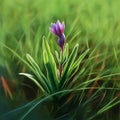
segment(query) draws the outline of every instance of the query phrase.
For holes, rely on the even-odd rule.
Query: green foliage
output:
[[[33,101],[2,116],[1,119],[5,119],[9,118],[13,120],[17,118],[20,119],[47,119],[45,120],[53,119],[58,120],[67,119],[72,120],[76,119],[89,120],[95,119],[100,120],[118,120],[120,117],[120,112],[118,111],[120,104],[120,97],[119,93],[120,83],[120,73],[119,75],[120,67],[120,38],[120,17],[118,14],[120,4],[120,0],[83,0],[59,0],[61,1],[53,0],[52,1],[46,0],[26,0],[28,1],[20,0],[12,0],[14,1],[6,0],[0,2],[0,77],[4,75],[8,81],[10,87],[14,98],[12,102],[8,99],[11,109],[20,105],[31,100],[26,97],[27,91],[22,89],[24,84],[30,95],[33,94],[29,90],[33,89],[35,96]],[[56,44],[55,38],[48,34],[48,29],[50,25],[51,21],[56,21],[57,19],[64,20],[66,24],[66,28],[65,33],[67,42],[65,46],[64,57],[60,51],[59,53],[59,48]],[[61,78],[59,74],[59,67],[61,63],[63,67]],[[5,95],[0,102],[1,105],[2,104],[5,98]],[[36,86],[30,84],[30,80]],[[44,34],[47,38],[42,38]],[[4,96],[3,95],[1,91],[0,96]],[[1,89],[3,90],[3,86],[0,86]],[[5,102],[6,110],[7,113],[7,107]],[[2,68],[6,71],[5,73]]]
[[[43,97],[40,97],[37,101],[37,99],[34,101],[24,106],[2,116],[1,118],[4,118],[10,115],[13,120],[15,118],[14,114],[20,114],[19,119],[21,120],[26,119],[30,114],[30,116],[39,115],[34,113],[34,109],[36,111],[43,108],[39,107],[42,106],[45,101],[45,105],[46,109],[50,109],[50,111],[47,115],[48,118],[46,118],[44,115],[44,119],[51,119],[55,118],[56,119],[70,119],[71,117],[71,120],[78,119],[80,114],[81,116],[83,120],[91,120],[104,113],[114,106],[120,103],[120,102],[115,96],[111,97],[110,98],[111,90],[119,90],[119,88],[114,88],[106,86],[108,82],[103,82],[102,85],[95,87],[97,86],[91,86],[92,83],[99,80],[104,80],[104,77],[108,79],[112,76],[117,75],[117,72],[116,74],[112,74],[97,76],[88,80],[82,82],[81,80],[75,78],[78,76],[78,71],[80,73],[79,78],[84,72],[84,76],[88,74],[90,75],[92,71],[85,71],[84,69],[86,66],[89,70],[88,66],[83,65],[80,72],[78,68],[82,65],[81,64],[82,61],[84,65],[87,62],[85,61],[89,62],[94,59],[89,57],[85,58],[89,53],[90,49],[86,50],[76,59],[77,54],[78,50],[78,44],[74,47],[70,55],[68,55],[68,45],[67,43],[65,53],[62,54],[64,55],[65,54],[64,60],[61,56],[61,58],[64,62],[60,62],[60,64],[62,63],[63,67],[63,71],[61,76],[59,76],[59,75],[56,63],[47,40],[44,37],[43,42],[43,56],[44,64],[46,71],[47,75],[41,71],[41,70],[39,66],[32,57],[28,54],[27,55],[27,61],[23,60],[20,56],[11,49],[6,46],[7,50],[8,49],[16,55],[23,62],[27,65],[32,72],[33,74],[24,73],[20,73],[20,75],[24,75],[30,79],[37,85],[39,89],[42,93]],[[109,96],[110,100],[106,105],[106,98]],[[98,100],[99,99],[98,106],[94,105],[94,102]],[[91,114],[92,106],[96,109]],[[96,91],[92,93],[89,93],[91,89]],[[110,92],[110,93],[106,94],[106,90]],[[22,111],[26,109],[25,113]],[[83,116],[82,112],[85,112]],[[50,106],[50,108],[47,107]]]

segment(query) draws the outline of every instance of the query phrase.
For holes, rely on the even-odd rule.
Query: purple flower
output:
[[[65,39],[66,39],[64,33],[65,25],[63,21],[62,24],[59,20],[55,23],[52,23],[50,28],[50,32],[57,36],[58,38],[58,44],[61,48],[63,53],[64,49]]]

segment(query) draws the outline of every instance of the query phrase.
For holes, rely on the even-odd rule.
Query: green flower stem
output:
[[[62,51],[62,56],[64,52],[64,44],[61,49]]]

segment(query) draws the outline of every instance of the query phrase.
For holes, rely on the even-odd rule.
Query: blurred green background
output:
[[[57,45],[57,40],[50,34],[49,29],[51,22],[56,22],[56,20],[64,21],[66,26],[65,32],[66,36],[66,40],[69,45],[71,50],[76,43],[79,43],[79,51],[82,51],[87,48],[91,49],[93,53],[92,56],[105,54],[97,58],[95,67],[94,71],[97,71],[102,65],[104,62],[104,70],[108,70],[112,73],[119,73],[120,71],[120,16],[119,14],[120,0],[0,0],[0,43],[3,43],[12,49],[21,56],[20,57],[25,59],[25,56],[28,52],[35,59],[40,66],[43,71],[44,71],[42,56],[42,39],[44,35],[48,40],[49,38],[49,43],[51,47],[52,53],[55,49],[59,50],[60,49]],[[21,105],[36,98],[38,94],[36,86],[33,83],[27,82],[26,78],[19,76],[18,73],[23,72],[29,72],[29,69],[12,53],[2,45],[0,47],[0,77],[3,76],[5,77],[7,81],[13,95],[14,99],[10,101],[10,98],[5,96],[1,80],[0,83],[0,89],[1,93],[0,94],[1,100],[0,102],[3,106],[1,109],[1,113],[9,110],[9,106],[13,108],[17,106]],[[114,86],[120,87],[120,76],[116,76],[110,79],[115,80],[110,83],[115,85]],[[4,111],[4,106],[8,106]],[[120,108],[119,113],[120,115]]]

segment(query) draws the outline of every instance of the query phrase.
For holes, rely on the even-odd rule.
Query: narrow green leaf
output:
[[[43,54],[44,63],[47,73],[47,78],[50,85],[50,88],[52,92],[55,92],[57,89],[57,85],[54,79],[54,75],[52,71],[53,71],[49,62],[47,54],[45,50],[44,49]]]
[[[36,71],[37,73],[37,71],[40,72],[41,72],[40,68],[39,67],[32,57],[28,54],[27,53],[26,57],[29,62]]]
[[[58,63],[60,63],[60,60],[59,55],[57,51],[55,51],[55,53]]]
[[[51,90],[52,92],[56,92],[57,90],[57,85],[54,79],[54,75],[52,71],[53,71],[49,62],[45,64],[45,65],[47,72],[47,77],[50,82]]]
[[[59,81],[58,80],[58,72],[54,58],[51,52],[50,47],[47,41],[48,40],[43,39],[43,46],[42,44],[43,48],[43,51],[46,51],[46,55],[48,59],[49,58],[48,60],[49,64],[49,66],[51,70],[53,76],[53,80],[54,80],[56,85],[57,85]]]
[[[44,75],[41,71],[39,67],[34,60],[29,54],[27,54],[27,58],[30,63],[30,64],[25,60],[18,54],[13,50],[4,44],[2,42],[1,44],[11,52],[25,64],[30,68],[39,79],[42,84],[46,89],[49,93],[50,92],[49,89],[50,91],[49,84],[48,82],[47,84],[47,80]]]
[[[42,85],[42,87],[43,85],[45,89],[49,92],[50,92],[50,88],[48,80],[46,78],[42,72],[40,68],[34,60],[28,53],[27,55],[27,59],[29,62],[31,66],[34,70],[33,71],[34,73],[38,78]]]
[[[98,111],[95,115],[91,116],[88,120],[92,120],[97,116],[101,114],[110,109],[116,105],[118,105],[120,102],[120,100],[116,101],[115,102],[116,98],[115,98],[109,102],[103,107],[99,110]]]
[[[43,54],[43,59],[45,65],[48,61],[48,57],[46,51],[44,49]]]
[[[77,60],[72,64],[72,66],[68,72],[68,77],[72,77],[78,70],[80,64],[86,55],[89,51],[89,49],[87,50],[82,54],[81,54]],[[66,81],[67,82],[70,80]]]
[[[79,56],[79,57],[73,64],[71,68],[73,68],[73,69],[77,67],[79,67],[80,64],[89,51],[89,49],[87,50]]]
[[[27,77],[35,83],[43,92],[43,93],[47,93],[46,92],[42,86],[40,84],[33,76],[33,75],[26,73],[19,73],[19,75],[22,75]]]
[[[69,52],[69,47],[68,43],[66,43],[64,53],[65,57],[68,58]]]
[[[64,86],[64,85],[68,79],[67,80],[68,76],[68,73],[74,61],[77,54],[78,48],[78,43],[73,49],[73,50],[66,63],[63,70],[63,73],[60,80],[60,85],[59,86],[60,88]]]

